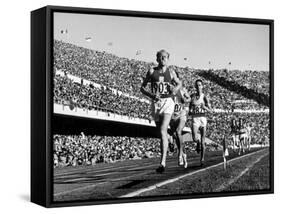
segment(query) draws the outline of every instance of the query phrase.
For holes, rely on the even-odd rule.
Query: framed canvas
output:
[[[274,192],[273,173],[273,106],[273,77],[274,73],[273,60],[273,20],[130,11],[50,6],[31,11],[31,201],[46,207],[167,200],[224,196],[248,195],[270,193]]]

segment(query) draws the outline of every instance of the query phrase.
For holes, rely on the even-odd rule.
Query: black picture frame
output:
[[[47,207],[55,207],[85,205],[139,202],[196,198],[219,197],[275,193],[274,192],[274,98],[274,21],[267,19],[256,19],[229,17],[195,15],[164,13],[99,9],[71,7],[53,6],[47,6],[31,12],[31,202]],[[133,198],[104,199],[98,200],[68,201],[59,202],[53,200],[53,148],[53,143],[52,139],[54,122],[53,105],[53,50],[54,40],[53,36],[54,12],[103,15],[134,17],[141,17],[158,18],[180,20],[190,20],[216,22],[253,24],[269,25],[269,31],[270,45],[269,62],[270,94],[269,98],[270,120],[270,153],[269,157],[270,167],[270,188],[265,190],[253,191],[230,192],[183,195],[161,196]]]

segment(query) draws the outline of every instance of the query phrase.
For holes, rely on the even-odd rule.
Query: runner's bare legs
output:
[[[201,138],[201,165],[204,161],[205,157],[205,141],[206,131],[206,127],[202,127],[200,128]]]
[[[161,151],[161,160],[160,164],[164,167],[166,166],[166,162],[168,146],[168,135],[167,131],[169,123],[170,123],[171,117],[173,115],[169,114],[163,114],[163,116],[160,116],[160,124],[161,124],[159,128],[160,128],[160,136],[161,142],[160,140],[161,146],[160,145]]]
[[[184,115],[184,118],[180,118],[179,121],[179,123],[176,130],[176,141],[178,149],[178,157],[180,161],[179,161],[180,163],[184,164],[184,167],[187,168],[186,152],[185,154],[184,149],[183,140],[182,131],[185,125],[186,120]]]
[[[199,127],[198,127],[194,125],[192,125],[192,137],[194,142],[195,142],[197,147],[200,145],[200,142],[198,134]],[[200,152],[200,148],[197,148],[196,149],[198,154]]]

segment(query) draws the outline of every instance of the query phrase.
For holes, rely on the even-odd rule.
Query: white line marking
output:
[[[153,185],[127,194],[118,197],[121,198],[134,197],[139,195],[142,193],[150,191],[162,186],[172,183],[181,179],[198,173],[203,172],[210,169],[223,165],[223,162],[219,163],[196,171],[179,176],[175,178],[169,179],[165,181]],[[238,160],[242,158],[262,152],[265,149],[261,150],[251,153],[241,156],[234,158],[228,161],[228,163],[232,162],[233,161]]]
[[[217,192],[221,191],[225,189],[235,182],[246,173],[257,163],[264,157],[269,154],[268,153],[268,152],[258,158],[257,160],[252,163],[248,166],[236,177],[230,180],[228,183],[224,184],[223,184],[216,189],[215,191]]]

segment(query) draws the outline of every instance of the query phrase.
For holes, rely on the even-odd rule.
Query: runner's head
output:
[[[156,60],[160,66],[166,66],[168,62],[170,54],[165,50],[163,49],[159,51],[158,51],[156,55]]]
[[[202,93],[203,87],[203,81],[201,79],[197,79],[195,82],[195,87],[198,92],[201,91]]]

